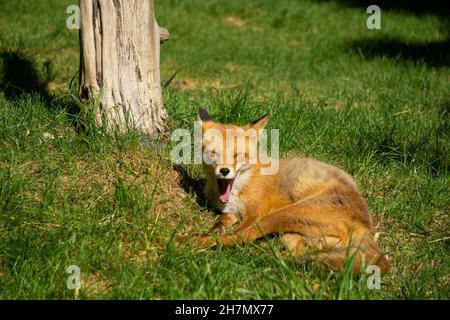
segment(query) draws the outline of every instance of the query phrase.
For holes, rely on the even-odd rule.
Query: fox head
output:
[[[208,174],[212,175],[216,178],[219,192],[219,202],[225,204],[228,200],[230,195],[234,180],[239,174],[251,168],[258,163],[258,147],[260,136],[260,130],[264,128],[268,120],[268,116],[266,115],[259,119],[244,126],[239,126],[231,124],[223,124],[215,122],[211,117],[203,108],[198,109],[198,117],[202,125],[202,146],[204,167]]]

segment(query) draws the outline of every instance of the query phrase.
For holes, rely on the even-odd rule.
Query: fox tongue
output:
[[[219,197],[219,201],[223,204],[227,203],[228,202],[231,191],[233,180],[219,179],[217,181],[219,189],[220,196]]]

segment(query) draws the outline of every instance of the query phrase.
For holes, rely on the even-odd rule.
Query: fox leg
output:
[[[282,241],[290,253],[294,256],[299,256],[303,254],[304,252],[304,246],[306,243],[303,235],[292,233],[287,233],[282,236]]]
[[[226,228],[227,228],[233,225],[239,220],[236,214],[224,213],[219,216],[219,217],[217,221],[214,225],[210,231],[210,233],[212,233],[216,232],[220,235],[221,235],[225,234]]]
[[[220,243],[226,246],[231,246],[235,244],[244,244],[263,237],[264,235],[276,233],[292,233],[297,234],[301,237],[288,236],[289,244],[295,248],[303,240],[299,237],[310,238],[339,239],[333,243],[340,245],[336,247],[332,251],[320,253],[310,258],[321,261],[326,265],[333,268],[343,268],[347,252],[346,248],[350,239],[353,243],[353,247],[350,248],[350,255],[356,253],[354,268],[354,272],[361,272],[362,258],[365,255],[365,262],[377,264],[383,273],[389,269],[389,263],[380,253],[378,246],[372,238],[368,235],[363,235],[355,236],[353,242],[349,226],[342,223],[336,222],[333,224],[322,222],[325,221],[330,221],[330,211],[312,213],[301,209],[290,212],[295,206],[290,208],[285,208],[254,221],[246,227],[237,231],[233,234],[222,235],[215,238],[208,236],[202,236],[196,239],[197,244],[213,246]],[[336,211],[331,213],[337,218],[339,213]],[[301,254],[297,248],[295,253]],[[294,247],[295,240],[297,242]]]
[[[343,246],[338,243],[336,244],[335,239],[327,240],[330,238],[326,238],[313,246],[322,251],[318,253],[300,257],[297,259],[301,263],[307,263],[313,261],[319,261],[323,263],[327,269],[343,269],[347,260],[354,259],[352,269],[354,273],[360,273],[364,271],[362,267],[373,265],[377,265],[380,269],[380,273],[386,273],[390,267],[389,263],[385,256],[381,252],[377,244],[367,232],[358,243],[354,243],[350,240],[347,247]],[[323,246],[323,242],[328,240],[328,245],[329,246]]]
[[[365,271],[362,267],[372,265],[377,265],[380,269],[381,274],[389,271],[390,265],[387,259],[377,250],[369,249],[362,247],[352,247],[350,248],[337,248],[331,251],[321,253],[308,257],[308,261],[320,261],[329,269],[341,269],[344,267],[346,260],[350,259],[354,257],[354,261],[352,267],[353,273],[360,273]]]
[[[304,236],[294,233],[288,233],[283,236],[282,240],[286,245],[293,256],[302,256],[300,261],[304,262],[315,261],[320,261],[329,269],[341,269],[345,266],[345,261],[355,255],[353,266],[353,272],[360,273],[365,271],[361,268],[365,265],[377,265],[380,269],[380,273],[386,273],[390,268],[388,260],[382,255],[378,247],[375,242],[376,247],[367,247],[366,240],[358,245],[352,246],[349,248],[342,246],[335,247],[313,255],[304,256],[304,246],[307,242]],[[257,229],[252,228],[252,230],[245,230],[237,234],[226,235],[220,236],[215,239],[216,243],[220,243],[226,246],[231,246],[235,244],[243,244],[262,237],[265,233],[258,232]],[[211,244],[214,239],[208,238],[198,239],[204,244]],[[323,248],[320,245],[318,249]],[[371,242],[375,240],[370,239]]]
[[[252,219],[246,219],[241,222],[234,230],[235,233],[245,229],[249,227],[257,221],[255,218],[250,218]]]
[[[321,221],[320,216],[329,222],[329,215],[324,213],[298,212],[290,213],[288,209],[284,208],[280,210],[259,219],[255,219],[245,222],[237,228],[233,234],[229,234],[221,235],[215,238],[208,236],[202,236],[195,239],[197,243],[203,245],[212,245],[220,243],[226,246],[231,246],[235,244],[243,244],[263,237],[268,234],[281,233],[295,233],[306,236],[313,234],[317,237],[326,234],[331,237],[346,238],[345,228],[339,227],[336,225],[325,224]]]
[[[333,205],[322,204],[320,210],[308,204],[310,198],[293,203],[261,217],[246,218],[235,230],[233,234],[228,235],[224,234],[217,238],[217,242],[232,246],[233,242],[243,243],[257,239],[262,237],[266,234],[277,233],[288,233],[288,232],[301,234],[309,236],[318,237],[325,235],[333,237],[337,237],[342,240],[346,240],[346,230],[342,226],[346,225],[347,217],[349,212],[345,210],[339,210]],[[207,239],[209,235],[205,235],[196,238],[196,242],[200,244],[212,244]],[[333,224],[330,224],[330,216],[333,216]],[[334,230],[337,225],[340,225],[338,232]],[[308,233],[305,229],[309,229]]]
[[[319,250],[330,249],[335,249],[336,247],[340,247],[341,240],[335,237],[328,237],[312,238],[308,237],[295,233],[285,233],[281,238],[282,242],[286,247],[289,252],[295,257],[301,256],[305,254],[306,247],[315,251]]]
[[[236,214],[228,213],[224,213],[219,216],[216,222],[213,226],[208,233],[199,235],[197,234],[191,235],[194,239],[197,244],[205,246],[210,246],[214,245],[212,238],[213,234],[217,234],[220,236],[224,236],[227,228],[237,223],[239,219]],[[252,225],[255,221],[255,219],[244,220],[233,232],[236,232],[243,229],[247,228]],[[186,239],[190,236],[185,235],[181,235],[177,237],[180,241]]]

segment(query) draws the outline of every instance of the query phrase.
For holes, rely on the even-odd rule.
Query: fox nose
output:
[[[227,176],[229,174],[230,170],[227,168],[222,168],[218,171],[224,176]]]

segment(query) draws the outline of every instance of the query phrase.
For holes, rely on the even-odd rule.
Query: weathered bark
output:
[[[168,40],[168,33],[167,29],[159,27],[154,17],[153,0],[80,0],[81,27],[80,38],[81,47],[80,70],[80,96],[83,102],[93,101],[101,97],[100,109],[96,112],[96,122],[106,124],[109,128],[116,127],[123,131],[130,127],[138,128],[147,133],[151,133],[161,130],[167,114],[163,105],[160,80],[160,42]]]

